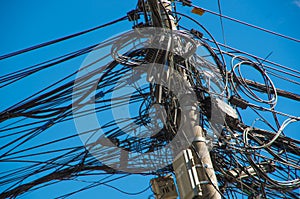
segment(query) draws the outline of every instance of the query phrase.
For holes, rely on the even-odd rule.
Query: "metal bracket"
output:
[[[206,144],[207,140],[203,137],[202,137],[196,136],[198,137],[195,137],[193,142],[205,142]]]
[[[206,164],[203,165],[203,166],[199,164],[195,165],[196,168],[203,168],[210,169],[214,169],[213,166]]]

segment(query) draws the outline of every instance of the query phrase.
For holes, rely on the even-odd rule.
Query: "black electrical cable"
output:
[[[209,31],[201,24],[197,21],[191,17],[185,14],[177,12],[173,12],[173,13],[183,16],[187,18],[195,23],[205,31],[211,38],[214,42],[220,53],[222,59],[222,63],[219,65],[220,69],[225,77],[226,65],[225,59],[217,42]]]
[[[278,33],[255,25],[249,24],[251,23],[244,22],[240,20],[224,15],[222,15],[218,13],[212,11],[201,7],[200,9],[201,9],[209,13],[226,19],[242,24],[247,26],[250,27],[266,32],[280,37],[293,41],[298,42],[300,42],[300,40],[295,38]],[[199,8],[200,7],[194,6],[195,7]]]
[[[83,35],[96,30],[109,26],[124,20],[127,19],[127,16],[125,16],[120,18],[102,25],[96,27],[83,31],[70,35],[60,38],[50,41],[43,43],[27,48],[14,52],[4,55],[0,56],[0,60],[6,59],[18,55],[31,51],[47,46],[67,40],[78,36]]]
[[[247,192],[257,193],[262,192],[273,197],[276,193],[278,197],[293,197],[294,192],[285,191],[283,186],[279,186],[264,181],[268,178],[261,174],[262,170],[258,167],[256,168],[257,172],[263,179],[258,178],[250,175],[246,168],[250,164],[245,157],[245,153],[250,154],[255,164],[259,163],[259,160],[269,160],[273,156],[277,164],[281,164],[284,170],[274,174],[273,177],[280,175],[283,180],[289,179],[286,176],[297,176],[297,170],[292,172],[293,165],[297,165],[297,149],[292,141],[280,137],[276,143],[283,143],[278,146],[273,146],[268,152],[270,155],[263,156],[261,151],[245,149],[241,134],[234,125],[232,129],[225,129],[223,130],[231,130],[231,140],[226,141],[226,145],[214,148],[219,152],[217,155],[219,161],[215,162],[217,168],[227,168],[222,170],[217,170],[217,175],[221,183],[228,182],[226,172],[237,167],[237,166],[249,176],[249,179],[241,179],[240,182],[235,182],[225,190],[226,195],[242,194],[250,197]],[[43,176],[52,171],[60,177],[64,179],[71,179],[80,176],[89,176],[84,172],[84,168],[97,163],[92,157],[88,156],[84,148],[76,148],[69,144],[75,134],[67,136],[60,133],[61,138],[57,138],[41,143],[27,147],[16,149],[5,155],[2,160],[4,162],[15,161],[32,163],[31,166],[13,171],[0,173],[0,185],[6,184],[13,185],[8,191],[18,187],[12,195],[17,196],[26,190],[22,185],[25,181],[38,174]],[[15,106],[11,107],[12,114],[38,118],[45,116],[46,119],[27,119],[22,121],[17,130],[19,131],[31,129],[36,131],[47,128],[48,124],[57,124],[62,121],[70,120],[72,115],[70,110],[63,111],[66,104],[70,99],[72,86],[65,86],[65,83],[60,89],[49,92],[42,97],[30,98]],[[115,90],[121,90],[126,83],[126,81],[119,82],[130,68],[114,61],[105,71],[98,70],[92,72],[85,78],[90,78],[95,74],[100,72],[104,74],[100,80],[96,91],[102,91],[104,95],[97,99],[95,111],[102,115],[111,108],[124,106],[129,95],[128,93],[114,98],[109,95]],[[141,124],[144,119],[139,116],[145,114],[145,110],[140,109],[136,116],[129,119],[120,119],[117,121],[109,121],[102,125],[102,129],[110,139],[121,137],[127,135],[121,129],[115,128],[116,123],[124,125],[124,131],[132,131],[134,126],[130,123]],[[140,103],[149,106],[146,103],[148,93],[136,84],[133,86],[136,91],[131,97],[130,103]],[[142,147],[148,147],[152,140],[150,139],[137,143],[135,138],[127,136],[127,142],[121,140],[122,147],[130,150],[134,150],[130,144],[135,143]],[[83,80],[79,82],[80,89],[76,94],[80,95],[86,93],[83,91],[96,82],[84,82]],[[119,157],[111,151],[107,150],[104,159],[111,160]],[[56,143],[68,143],[65,147],[54,150],[47,150],[50,146],[55,146]],[[42,159],[37,162],[29,157],[40,157],[46,154],[50,157],[52,152],[54,155],[48,159]],[[195,76],[200,75],[194,69],[186,68],[190,76]],[[48,185],[46,181],[44,185],[36,183],[32,190]],[[84,110],[77,113],[84,115],[89,113],[94,110]],[[140,54],[133,55],[133,58],[126,54],[128,61],[142,55]],[[68,175],[62,175],[63,168],[68,168]],[[48,112],[58,110],[56,118]],[[254,135],[251,131],[248,136],[262,136],[256,131]],[[194,85],[201,87],[201,80]],[[104,172],[116,172],[102,168]],[[76,168],[72,169],[73,165],[81,165]],[[42,120],[42,123],[35,123],[35,121]],[[4,135],[10,132],[2,131]],[[218,146],[215,140],[213,146]],[[110,102],[113,106],[106,106]],[[172,114],[168,108],[168,115]],[[168,139],[167,135],[161,139]],[[296,185],[287,185],[287,187],[292,187]],[[72,196],[66,193],[65,197]],[[49,118],[49,123],[44,120]],[[30,137],[29,142],[35,137]],[[264,137],[257,140],[263,141]],[[81,107],[88,103],[82,103]],[[14,130],[10,126],[9,131]],[[267,138],[273,136],[268,134]],[[97,186],[102,184],[91,184]],[[119,47],[126,48],[126,45]],[[93,143],[87,146],[92,147]],[[95,186],[88,186],[87,189]],[[220,54],[225,53],[220,50]],[[98,132],[95,128],[93,132]],[[10,143],[12,148],[14,143]],[[61,165],[56,168],[55,165]],[[279,151],[284,148],[283,152]],[[151,103],[150,99],[147,103]],[[51,118],[54,122],[50,122]],[[177,104],[172,101],[172,104]],[[27,158],[30,160],[23,160]],[[240,188],[244,193],[239,190]],[[198,81],[197,77],[194,77]]]
[[[126,174],[122,176],[121,176],[108,180],[107,180],[103,182],[104,179],[107,179],[105,178],[102,179],[98,182],[96,182],[92,184],[78,190],[64,195],[56,198],[57,199],[66,198],[78,193],[94,187],[109,183],[110,182],[112,182],[123,178],[126,177],[130,176],[132,174]]]
[[[224,27],[223,18],[221,17],[222,15],[221,3],[220,0],[217,0],[218,5],[218,9],[220,17],[220,21],[222,33],[223,41],[226,46],[226,44],[225,32]]]
[[[300,71],[288,67],[265,59],[254,55],[240,50],[224,44],[218,42],[218,45],[229,49],[233,51],[231,53],[224,51],[222,51],[222,53],[230,55],[235,52],[240,53],[241,53],[250,57],[252,57],[256,59],[261,61],[266,62],[275,66],[277,66],[286,70],[291,71],[292,72],[287,72],[284,71],[267,65],[263,64],[264,67],[273,70],[284,73],[288,75],[296,77],[300,79]],[[215,42],[211,40],[206,38],[202,38],[205,40],[209,42]],[[293,72],[299,74],[299,75],[297,75],[290,73]]]
[[[146,188],[138,192],[133,193],[124,191],[114,186],[110,185],[106,183],[102,183],[102,185],[109,187],[116,190],[121,193],[128,195],[133,196],[139,195],[145,192],[151,188],[151,185],[150,185]]]

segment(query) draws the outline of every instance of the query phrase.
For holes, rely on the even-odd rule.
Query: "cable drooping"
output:
[[[0,172],[0,197],[16,197],[69,180],[78,183],[84,183],[82,188],[63,194],[58,198],[65,198],[97,186],[111,186],[105,177],[117,176],[110,180],[114,181],[133,174],[160,176],[173,171],[172,166],[168,165],[162,168],[157,168],[158,163],[172,162],[172,151],[157,150],[164,147],[174,138],[180,125],[181,105],[175,95],[165,87],[161,87],[134,70],[143,64],[160,63],[167,67],[173,66],[174,71],[184,75],[189,83],[189,89],[197,93],[197,110],[199,114],[199,123],[204,129],[218,179],[221,196],[228,198],[248,197],[275,198],[299,198],[299,149],[300,141],[286,136],[291,132],[287,126],[299,118],[279,109],[281,96],[276,84],[271,78],[271,72],[284,78],[288,75],[297,83],[300,71],[245,53],[214,40],[211,33],[191,17],[177,12],[171,13],[177,21],[179,16],[194,22],[206,32],[204,37],[182,24],[179,28],[186,29],[172,32],[172,44],[168,43],[163,50],[152,49],[147,39],[132,37],[134,32],[143,33],[138,28],[103,42],[96,41],[93,45],[83,47],[55,58],[48,58],[44,61],[0,77],[0,84],[4,89],[32,80],[34,74],[39,74],[47,68],[57,69],[64,63],[94,52],[94,59],[85,62],[80,69],[76,68],[62,78],[17,102],[14,101],[0,113],[0,161],[2,165],[18,165],[11,168],[6,168]],[[150,15],[155,18],[158,26],[162,23],[162,13],[168,14],[156,5],[150,5],[150,12],[148,2],[142,1],[141,8],[137,13],[146,15],[143,19],[134,19],[133,24],[138,25],[141,21],[148,25],[152,23]],[[78,133],[72,127],[74,117],[84,118],[91,114],[95,114],[99,120],[101,127],[91,128]],[[212,124],[212,108],[220,108],[214,98],[220,99],[231,107],[231,111],[236,112],[236,117],[226,114],[223,123]],[[264,84],[258,85],[243,77],[242,67],[252,67],[261,74]],[[87,33],[86,31],[49,42],[0,57],[3,59],[14,56]],[[165,121],[152,121],[157,112],[151,106],[158,102],[165,111]],[[117,119],[113,117],[113,110],[123,110],[130,107],[130,117],[120,115]],[[149,136],[149,132],[162,124],[162,128],[157,134]],[[76,74],[83,71],[87,72],[76,81],[76,89],[74,89]],[[150,167],[151,172],[137,170],[141,165]],[[228,70],[226,62],[233,59],[232,70]],[[140,154],[158,152],[143,159]],[[79,140],[78,136],[88,136],[84,143]],[[170,80],[170,84],[177,84],[180,88],[185,86]],[[255,113],[254,119],[249,117],[250,110]],[[252,108],[245,113],[241,108]],[[121,151],[133,152],[126,156]],[[267,99],[261,98],[261,93],[266,94]],[[229,52],[223,51],[224,47],[233,51]],[[107,166],[107,161],[116,167]],[[130,172],[118,171],[127,168]],[[261,103],[266,104],[270,107],[262,107]],[[179,37],[181,44],[175,44]],[[169,74],[170,79],[174,78],[174,74]],[[152,71],[153,77],[158,71]],[[272,113],[274,122],[268,113]],[[100,176],[104,176],[103,180],[98,180]],[[106,53],[96,54],[102,50]],[[115,150],[112,145],[121,150]],[[257,103],[248,102],[249,99]],[[214,131],[221,128],[220,132]],[[124,191],[112,186],[119,191]]]

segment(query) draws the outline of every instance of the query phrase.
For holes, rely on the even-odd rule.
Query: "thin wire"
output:
[[[133,195],[131,196],[138,195],[139,195],[145,192],[150,189],[151,185],[150,185],[146,188],[138,192],[132,193],[124,191],[114,186],[110,185],[106,183],[101,184],[108,187],[109,187],[118,191],[124,194],[129,195]]]
[[[0,56],[0,60],[6,59],[12,57],[25,53],[31,51],[47,46],[63,41],[73,38],[78,36],[83,35],[88,33],[105,27],[127,19],[127,16],[125,16],[120,18],[102,25],[83,31],[70,35],[60,38],[50,41],[33,46],[17,51],[4,55]]]
[[[223,41],[226,46],[226,43],[225,34],[223,20],[222,15],[223,17],[222,13],[221,4],[220,0],[218,0],[218,9],[220,17],[220,21],[222,32]]]
[[[91,188],[105,184],[113,181],[118,180],[120,179],[128,176],[132,174],[127,174],[125,175],[111,179],[104,182],[100,182],[106,178],[104,178],[99,182],[97,182],[77,190],[77,191],[72,192],[59,197],[57,197],[57,199],[60,198],[65,198],[70,197],[70,196],[86,190]]]
[[[283,76],[270,71],[268,73],[273,76],[284,80],[290,82],[294,84],[300,85],[300,82],[298,82],[289,78],[287,78]]]
[[[220,15],[220,14],[210,10],[200,7],[200,10],[201,9],[211,14],[216,15],[223,18],[239,23],[256,29],[272,34],[289,40],[297,42],[300,42],[300,40],[289,36],[266,29],[249,23],[233,18],[225,15]],[[194,7],[199,8],[199,7],[198,6],[194,6]]]
[[[241,53],[254,58],[268,63],[279,67],[296,73],[300,74],[300,71],[288,67],[265,59],[254,55],[238,49],[232,47],[227,45],[225,45],[221,43],[217,42],[218,44],[219,45],[223,47],[227,48],[233,51],[235,51],[239,53]],[[212,42],[214,43],[215,42],[207,38],[202,38],[207,41]],[[222,52],[222,53],[229,54],[231,53],[224,51],[222,51]],[[270,68],[275,70],[277,69],[275,68]],[[264,67],[269,67],[265,65],[264,65]],[[300,78],[300,76],[295,76],[298,77]],[[290,73],[289,73],[290,75],[292,74]],[[279,70],[278,68],[277,70]]]

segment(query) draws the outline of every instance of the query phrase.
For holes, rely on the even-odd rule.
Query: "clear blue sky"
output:
[[[131,0],[124,1],[120,0],[101,1],[97,0],[12,0],[6,1],[0,0],[0,55],[4,54],[77,32],[111,21],[125,15],[129,11],[135,8],[136,0]],[[257,0],[229,0],[221,2],[223,14],[299,39],[300,35],[299,21],[300,17],[300,0],[267,0],[263,1]],[[268,59],[289,67],[300,70],[300,44],[296,42],[285,39],[228,21],[224,19],[224,27],[226,43],[231,46],[264,58],[272,51],[272,55]],[[123,23],[116,26],[93,33],[85,39],[75,39],[57,46],[49,47],[42,51],[34,52],[14,58],[14,62],[9,61],[2,61],[0,67],[0,75],[20,69],[33,63],[41,61],[46,55],[57,56],[69,50],[74,50],[96,41],[101,41],[131,28],[131,23]],[[69,68],[63,68],[61,72],[49,70],[39,76],[35,76],[23,85],[11,86],[0,91],[0,110],[1,110],[40,89],[68,73]],[[124,199],[129,197],[105,186],[101,186],[73,196],[72,198],[101,198]],[[134,176],[120,180],[112,185],[129,192],[138,192],[149,185],[149,177]],[[195,19],[205,26],[219,42],[223,42],[220,25],[220,21],[218,17],[206,13],[202,16],[193,15]],[[77,186],[73,183],[61,185],[21,197],[25,199],[44,198],[52,198],[68,189],[68,186]],[[218,12],[217,0],[194,0],[193,4]],[[279,110],[288,112],[299,116],[300,104],[280,104]],[[300,94],[300,87],[291,87],[279,81],[274,83],[280,88],[287,89],[296,93]],[[152,193],[149,191],[141,195],[132,198],[146,198]],[[183,12],[190,15],[190,9],[184,7]],[[293,130],[289,136],[299,137]],[[80,67],[80,62],[75,63],[74,67]]]

